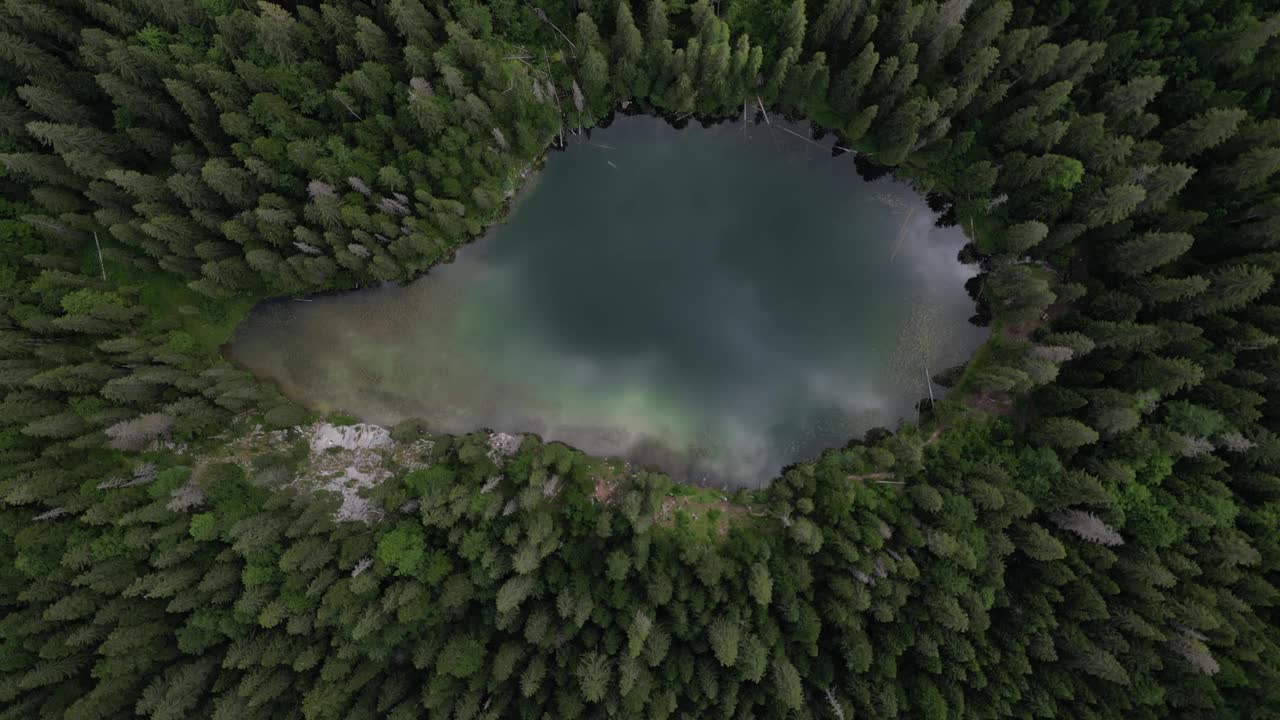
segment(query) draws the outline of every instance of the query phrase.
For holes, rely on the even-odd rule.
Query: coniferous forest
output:
[[[0,719],[41,718],[815,718],[1280,718],[1280,98],[1280,8],[1239,0],[330,0],[4,0],[0,15]],[[972,239],[966,252],[983,270],[970,289],[993,336],[967,365],[937,373],[952,394],[894,432],[877,430],[784,471],[765,491],[715,503],[651,470],[612,475],[603,461],[531,436],[504,448],[487,433],[449,437],[403,422],[392,477],[368,492],[362,520],[343,515],[339,497],[289,482],[313,460],[289,430],[310,421],[309,412],[220,358],[218,347],[256,300],[414,279],[486,230],[547,151],[573,143],[617,112],[657,113],[678,123],[807,120],[864,171],[908,179]],[[253,425],[285,439],[270,451],[237,452],[228,429]]]

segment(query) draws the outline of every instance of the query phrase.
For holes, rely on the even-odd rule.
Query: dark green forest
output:
[[[1126,718],[1280,718],[1280,196],[1280,7],[1238,0],[494,0],[280,0],[5,0],[0,5],[0,718],[457,718]],[[307,453],[280,450],[228,461],[225,431],[248,421],[283,430],[308,421],[308,412],[220,358],[218,347],[250,306],[264,298],[411,280],[485,231],[547,151],[573,143],[616,112],[658,113],[676,122],[808,120],[865,171],[908,179],[969,235],[982,272],[972,289],[993,336],[968,365],[939,374],[952,395],[894,433],[876,431],[792,468],[730,512],[664,513],[668,499],[693,492],[650,470],[614,477],[601,493],[601,461],[530,436],[510,457],[492,453],[486,433],[418,442],[418,459],[371,492],[372,520],[338,521],[335,496],[288,486]],[[414,444],[423,430],[408,422],[393,433]]]

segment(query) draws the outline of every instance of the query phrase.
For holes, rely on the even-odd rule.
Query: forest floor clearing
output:
[[[654,518],[656,525],[667,527],[674,526],[677,522],[677,517],[683,515],[695,526],[706,526],[717,536],[726,537],[732,521],[752,514],[752,506],[735,503],[726,495],[722,495],[719,490],[708,489],[702,492],[686,495],[669,494],[663,501]]]
[[[592,497],[596,503],[607,503],[611,501],[622,479],[630,469],[629,464],[622,469],[617,469],[610,466],[607,472],[603,472],[594,478],[595,482]]]
[[[978,392],[965,397],[966,406],[980,412],[995,415],[1012,416],[1015,410],[1014,402],[1007,393],[985,392]]]
[[[672,488],[652,517],[655,524],[664,527],[676,526],[678,517],[683,516],[685,521],[696,527],[706,527],[718,537],[727,537],[730,524],[734,519],[753,515],[751,504],[737,501],[724,489],[679,485]],[[597,471],[591,475],[594,482],[592,498],[595,503],[605,504],[614,502],[625,480],[633,474],[634,470],[631,464],[623,461],[607,460],[601,462]]]

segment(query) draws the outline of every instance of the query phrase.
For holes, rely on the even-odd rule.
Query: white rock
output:
[[[521,436],[502,433],[493,433],[489,439],[489,445],[491,452],[490,457],[496,461],[498,456],[505,457],[513,455],[519,448],[522,440]]]
[[[315,428],[310,443],[312,453],[318,453],[332,447],[338,447],[348,450],[368,449],[387,446],[393,443],[388,430],[379,426],[361,423],[349,426],[335,426],[329,423],[320,423]]]

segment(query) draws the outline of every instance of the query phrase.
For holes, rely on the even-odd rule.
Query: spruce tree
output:
[[[613,52],[613,69],[615,86],[626,96],[642,96],[647,94],[648,83],[642,67],[644,51],[644,42],[639,31],[636,27],[627,0],[619,0],[615,21],[616,27],[612,42]]]
[[[845,67],[837,76],[833,84],[831,101],[833,108],[843,116],[847,116],[860,110],[859,101],[875,70],[879,57],[873,44],[868,43]]]
[[[1198,296],[1189,309],[1192,314],[1197,315],[1227,311],[1241,307],[1265,293],[1273,284],[1273,275],[1264,268],[1253,265],[1233,265],[1216,270],[1208,275],[1209,285],[1205,292]]]
[[[1030,221],[1011,226],[1006,230],[1001,242],[1002,250],[1012,255],[1021,255],[1043,241],[1048,234],[1048,228],[1045,224],[1038,221]]]
[[[1192,246],[1194,239],[1189,233],[1147,233],[1141,236],[1130,239],[1117,246],[1110,254],[1110,266],[1118,273],[1126,275],[1140,275],[1173,261],[1187,252]]]
[[[1213,108],[1196,117],[1186,121],[1169,131],[1162,140],[1167,152],[1173,159],[1187,159],[1219,145],[1235,135],[1241,123],[1247,116],[1247,112],[1239,108]]]
[[[803,47],[807,22],[805,10],[805,0],[793,0],[787,7],[779,32],[780,47],[784,51],[791,49],[794,57],[799,58]]]

